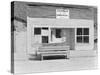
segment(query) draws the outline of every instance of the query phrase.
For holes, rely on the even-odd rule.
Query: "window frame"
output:
[[[55,29],[55,37],[58,38],[62,38],[61,33],[62,32],[61,29]],[[57,32],[58,31],[60,32]],[[58,34],[59,34],[59,35],[58,36]]]
[[[34,27],[34,35],[41,35],[41,27]],[[35,29],[40,29],[40,33],[38,32],[37,34]]]
[[[42,43],[43,44],[48,44],[49,42],[49,37],[47,36],[41,36],[42,41],[41,39]],[[46,42],[42,42],[44,41],[43,39],[45,38],[45,41],[48,41]]]
[[[89,31],[90,31],[88,27],[87,28],[80,28],[81,29],[82,29],[82,34],[79,34],[78,36],[77,32],[79,28],[78,28],[76,28],[76,43],[81,44],[89,44],[90,43],[89,38],[90,40],[89,36],[90,37]],[[84,30],[87,29],[88,29],[88,34],[86,35],[84,34]],[[79,43],[77,37],[82,37],[82,41],[80,42]],[[84,37],[88,37],[88,41],[86,41],[88,42],[84,41]]]

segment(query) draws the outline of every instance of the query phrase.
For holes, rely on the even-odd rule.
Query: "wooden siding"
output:
[[[15,1],[14,4],[14,16],[20,17],[21,18],[25,20],[27,19],[27,16],[30,16],[34,18],[39,17],[40,18],[44,17],[45,18],[55,18],[56,13],[56,9],[59,8],[66,8],[64,9],[68,8],[70,11],[70,18],[73,19],[94,19],[96,23],[97,16],[96,18],[97,12],[97,8],[94,7],[94,8],[90,6],[91,7],[86,6],[76,5],[67,5],[66,3],[66,6],[62,4],[62,5],[51,4],[51,6],[49,3],[48,7],[46,3],[42,4],[44,3],[41,3],[37,4],[39,3],[25,2]],[[28,4],[32,4],[32,6],[28,6]]]
[[[50,6],[52,7],[48,6],[30,6],[32,7],[28,6],[27,9],[27,16],[35,18],[56,18],[56,9],[62,8],[64,7],[54,7]],[[93,16],[93,10],[89,9],[84,8],[86,9],[72,8],[66,8],[68,7],[64,8],[65,9],[69,9],[70,20],[71,19],[93,19],[94,17],[93,18],[94,14]]]

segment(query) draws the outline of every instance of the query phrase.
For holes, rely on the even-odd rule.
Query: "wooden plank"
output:
[[[47,46],[45,47],[39,47],[38,51],[42,51],[49,50],[47,51],[52,50],[69,50],[69,46]]]
[[[59,55],[60,56],[65,55],[63,56],[67,57],[67,54],[41,54],[41,60],[43,60],[43,57],[46,56],[55,56]]]
[[[59,56],[63,55],[67,57],[69,57],[69,46],[43,46],[39,47],[39,48],[37,52],[37,55],[40,55],[40,59],[43,60],[43,57],[46,56],[54,56],[59,55]]]

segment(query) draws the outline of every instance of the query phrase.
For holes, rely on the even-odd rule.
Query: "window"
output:
[[[77,28],[77,35],[82,35],[82,28]]]
[[[84,28],[84,35],[89,35],[89,28]]]
[[[61,29],[56,29],[56,38],[61,38]]]
[[[89,43],[89,36],[85,36],[83,37],[84,43]]]
[[[48,36],[42,36],[42,43],[48,43]]]
[[[82,36],[77,36],[77,41],[78,43],[82,43]]]
[[[48,27],[44,27],[41,29],[48,30]]]
[[[89,28],[77,28],[77,36],[76,34],[77,43],[89,43]]]
[[[41,33],[41,28],[34,28],[34,35],[40,35]]]

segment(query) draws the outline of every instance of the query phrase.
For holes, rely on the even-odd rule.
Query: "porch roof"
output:
[[[36,27],[56,27],[60,28],[58,27],[63,28],[69,28],[82,27],[88,27],[93,26],[94,22],[93,20],[89,20],[77,19],[66,19],[68,20],[64,19],[56,19],[42,18],[33,18],[27,17],[27,21],[28,25],[34,25]]]

